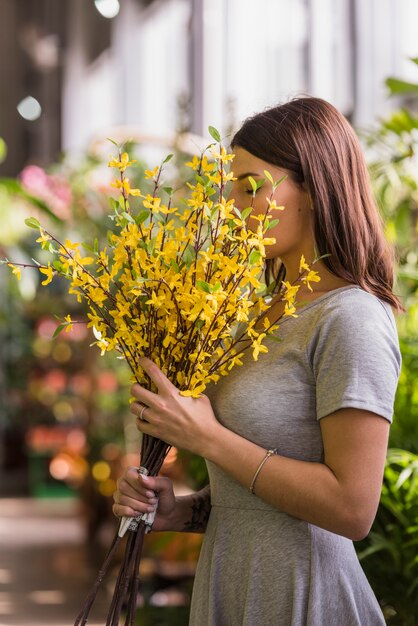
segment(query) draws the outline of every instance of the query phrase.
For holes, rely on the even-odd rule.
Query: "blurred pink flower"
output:
[[[20,175],[20,180],[23,187],[30,194],[37,197],[45,202],[57,216],[63,219],[67,219],[70,215],[70,209],[73,198],[72,191],[68,183],[64,178],[57,175],[51,175],[46,172],[41,167],[34,165],[29,165],[23,169]]]

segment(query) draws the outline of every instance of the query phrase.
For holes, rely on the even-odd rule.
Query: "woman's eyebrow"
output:
[[[249,177],[250,176],[255,177],[253,176],[259,177],[260,175],[261,174],[251,172],[247,172],[242,174],[237,177],[237,180],[240,181],[244,179]]]

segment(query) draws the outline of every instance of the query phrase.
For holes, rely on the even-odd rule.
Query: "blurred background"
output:
[[[307,93],[328,99],[349,118],[363,143],[388,236],[398,252],[397,287],[407,310],[398,320],[403,362],[380,507],[370,536],[355,546],[390,625],[418,625],[418,163],[418,3],[414,0],[110,0],[0,0],[0,256],[23,264],[40,255],[35,233],[25,226],[24,219],[33,215],[64,238],[107,237],[111,177],[106,166],[112,147],[107,138],[128,142],[139,161],[137,184],[144,187],[144,169],[154,167],[165,154],[174,153],[171,177],[181,179],[183,156],[198,153],[208,142],[207,125],[216,126],[226,142],[246,116],[298,94]],[[138,437],[128,409],[129,375],[119,361],[89,348],[93,338],[81,323],[53,339],[60,318],[83,319],[84,308],[66,294],[66,286],[57,281],[41,289],[38,272],[27,269],[19,282],[3,264],[0,275],[0,626],[72,625],[116,526],[111,513],[111,495],[124,465],[137,465]],[[190,594],[200,539],[197,535],[148,536],[141,572],[144,583],[138,603],[138,625],[186,624]],[[206,483],[205,467],[200,460],[173,449],[163,469],[183,494]],[[102,625],[112,584],[113,572],[98,599],[92,622]]]

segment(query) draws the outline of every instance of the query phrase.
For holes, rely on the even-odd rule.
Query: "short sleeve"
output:
[[[392,422],[393,406],[400,371],[401,361],[397,331],[391,308],[376,297],[356,289],[350,296],[335,302],[318,322],[317,332],[312,348],[311,360],[316,386],[316,416],[320,419],[342,408],[357,408],[373,412]]]

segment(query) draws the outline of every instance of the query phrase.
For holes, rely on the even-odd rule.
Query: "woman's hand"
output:
[[[176,505],[176,501],[171,480],[163,477],[149,477],[138,474],[137,469],[131,467],[127,469],[117,482],[117,490],[113,496],[114,501],[113,510],[114,514],[119,517],[135,517],[141,514],[154,511],[158,504],[157,513],[153,525],[153,530],[157,531],[174,529],[174,525],[173,518]]]
[[[158,389],[158,394],[145,389],[138,384],[134,384],[131,389],[132,395],[138,400],[131,404],[131,412],[137,416],[137,427],[141,432],[151,435],[179,448],[185,449],[204,457],[212,441],[216,440],[223,428],[216,418],[212,409],[210,401],[207,396],[202,395],[198,398],[186,397],[182,396],[177,388],[169,380],[155,363],[145,357],[140,360],[140,365],[150,377]]]

